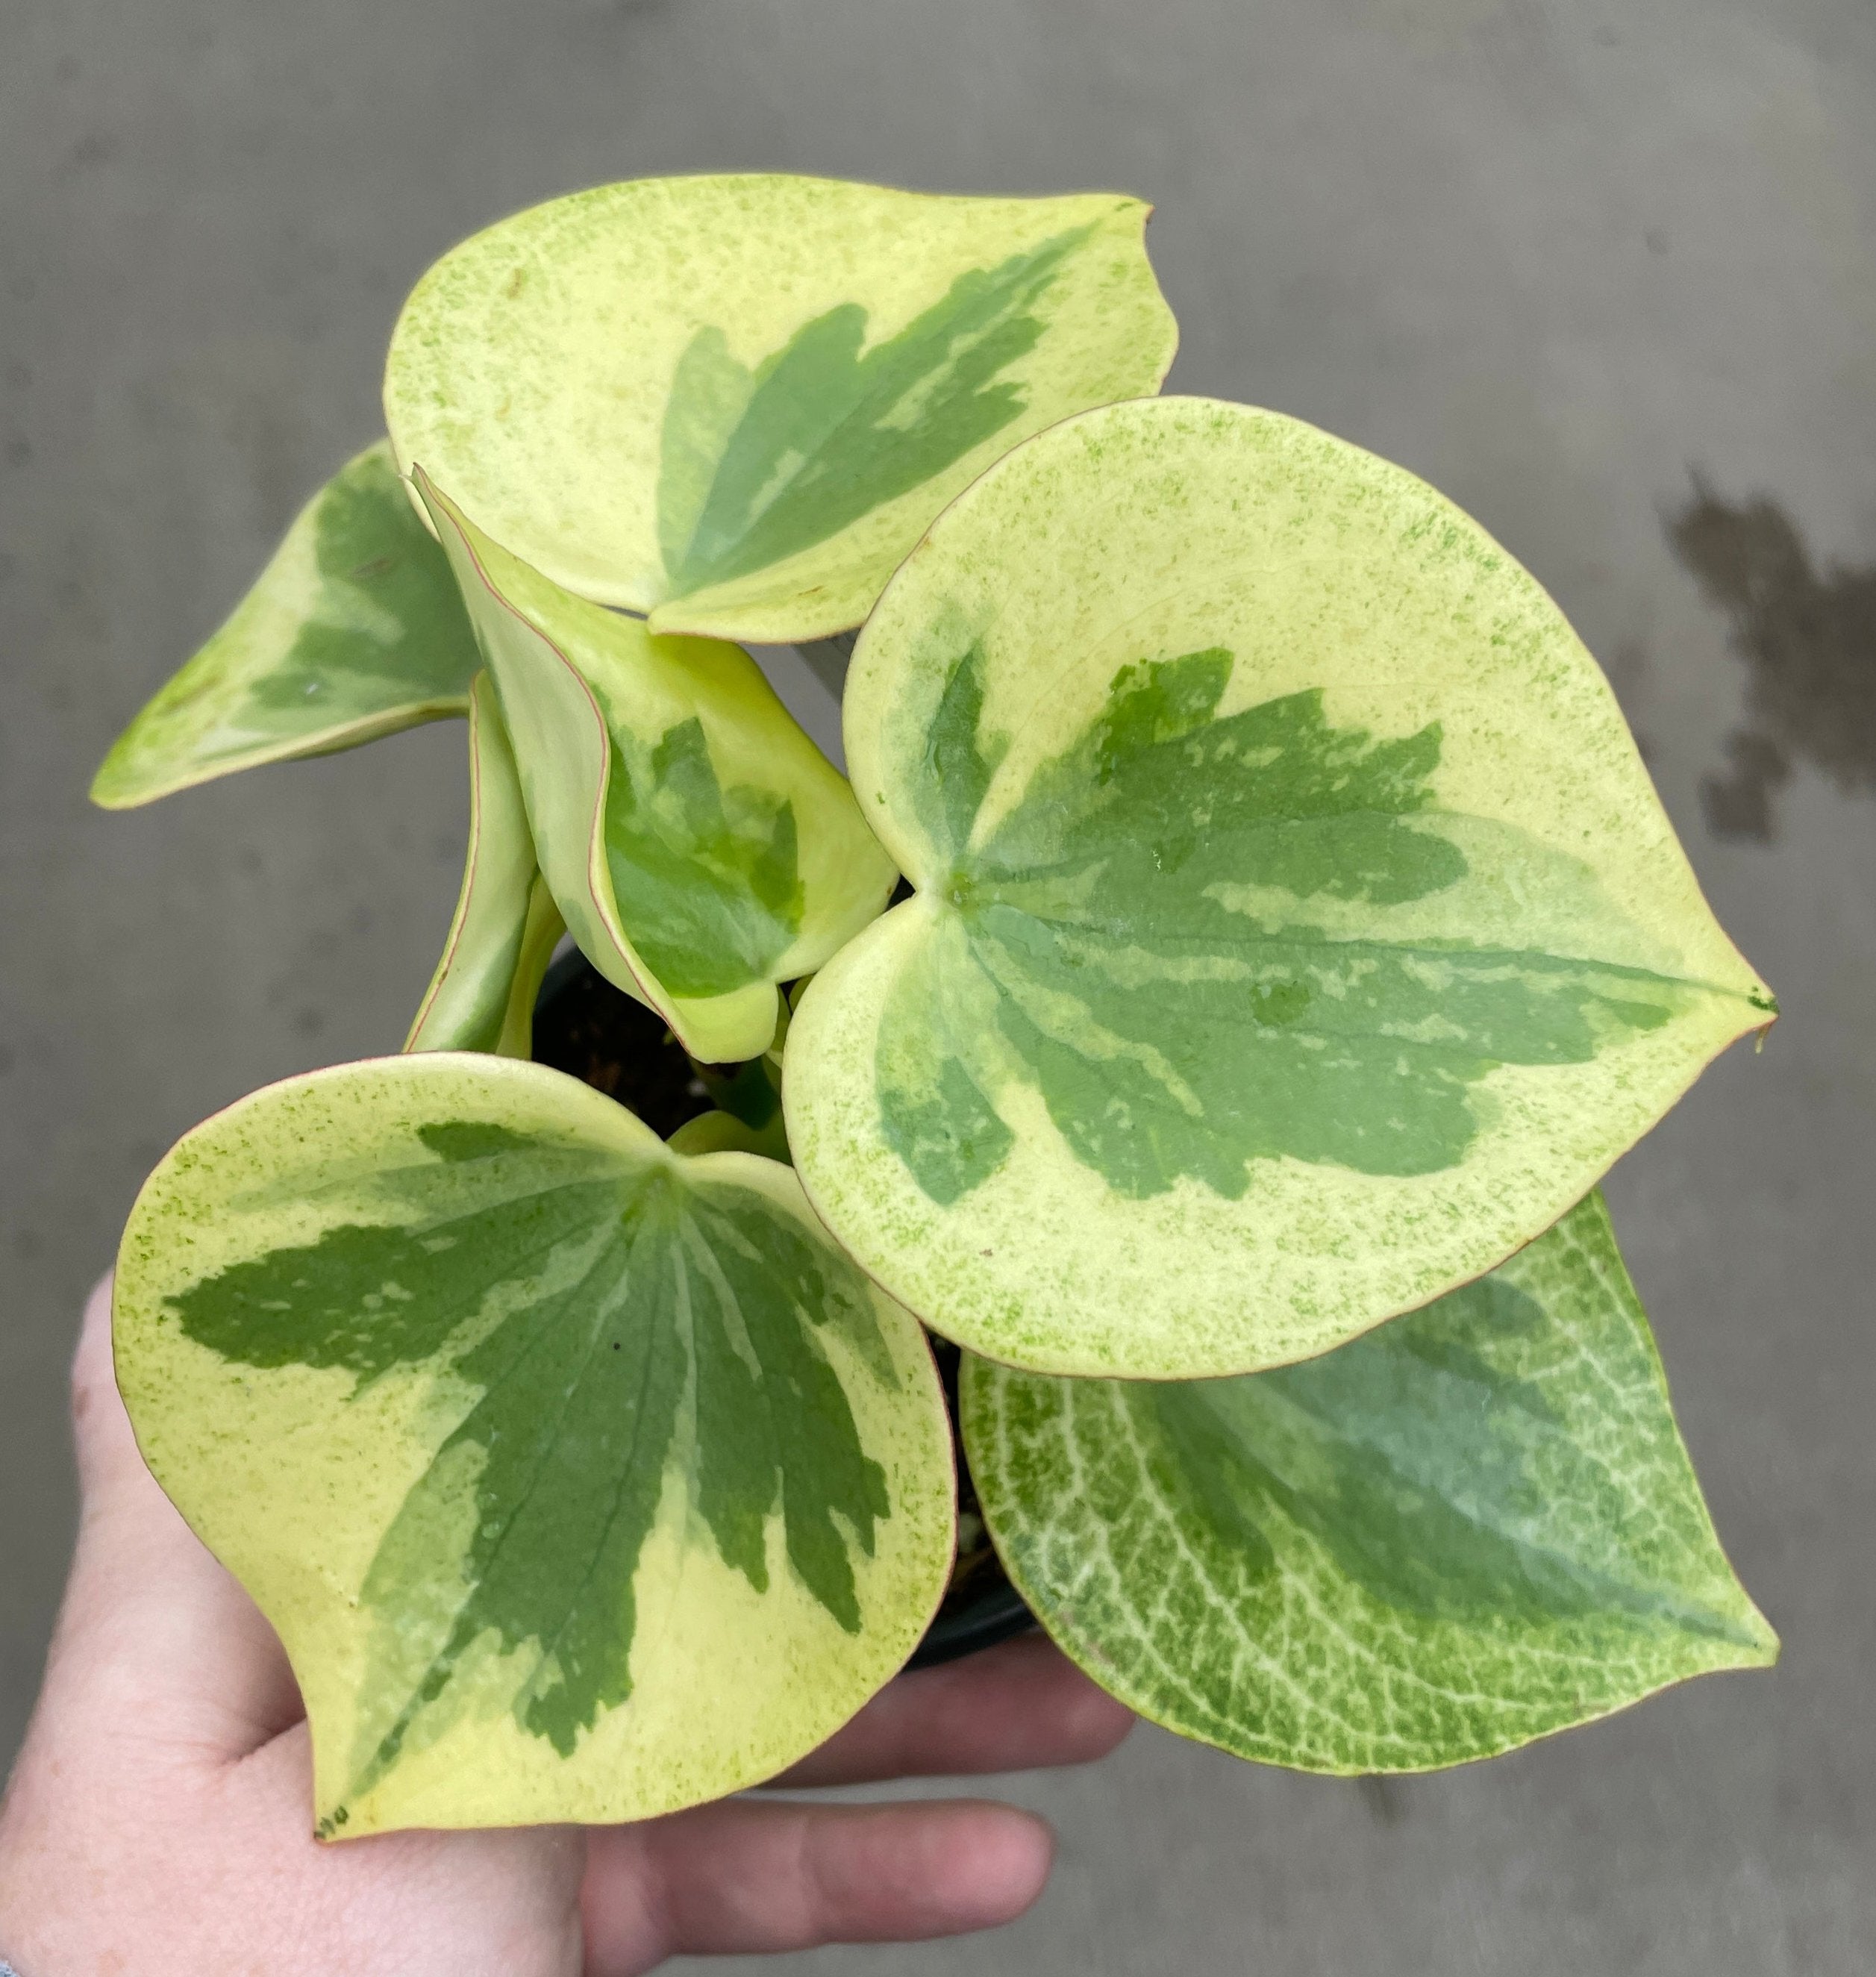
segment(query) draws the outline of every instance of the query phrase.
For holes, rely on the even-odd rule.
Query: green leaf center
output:
[[[939,474],[1018,418],[1025,402],[1020,387],[998,376],[1036,345],[1044,325],[1031,311],[1066,259],[1093,229],[1089,226],[1061,233],[995,266],[960,275],[944,296],[895,335],[862,352],[869,312],[858,303],[844,303],[809,321],[753,371],[736,360],[720,328],[699,329],[678,360],[663,428],[658,501],[660,545],[673,596],[683,596],[782,561],[829,538]]]
[[[450,1679],[476,1653],[523,1652],[533,1664],[514,1705],[521,1725],[566,1755],[599,1715],[630,1696],[636,1566],[674,1478],[724,1561],[760,1592],[769,1587],[768,1525],[780,1515],[789,1567],[846,1632],[860,1629],[853,1553],[872,1554],[876,1523],[891,1513],[884,1470],[864,1450],[846,1394],[817,1335],[832,1323],[879,1365],[888,1363],[870,1303],[802,1231],[738,1185],[688,1182],[665,1167],[624,1169],[608,1157],[479,1124],[423,1127],[422,1142],[459,1177],[451,1209],[385,1225],[340,1225],[306,1246],[276,1249],[200,1281],[172,1301],[183,1334],[238,1365],[345,1369],[364,1388],[400,1368],[424,1369],[448,1422],[377,1550],[362,1594],[378,1618],[351,1792],[368,1791],[414,1735],[429,1739],[447,1725]],[[383,1177],[387,1207],[434,1200],[434,1163]]]
[[[933,1200],[950,1203],[995,1170],[1014,1140],[997,1101],[1014,1085],[1034,1088],[1073,1155],[1125,1195],[1150,1196],[1189,1177],[1234,1200],[1251,1184],[1252,1160],[1285,1156],[1378,1175],[1422,1175],[1458,1164],[1482,1124],[1478,1086],[1496,1066],[1581,1064],[1616,1038],[1660,1027],[1684,1002],[1688,984],[1611,956],[1636,951],[1637,937],[1585,868],[1509,827],[1441,810],[1433,787],[1442,743],[1437,722],[1393,740],[1332,722],[1314,688],[1220,714],[1235,662],[1222,647],[1122,668],[1097,715],[1000,817],[984,808],[1003,751],[982,736],[983,655],[974,646],[953,668],[930,731],[920,820],[954,863],[935,892],[943,910],[896,982],[880,1031],[878,1082],[887,1137]],[[1531,939],[1522,900],[1568,901],[1581,946],[1555,952]]]

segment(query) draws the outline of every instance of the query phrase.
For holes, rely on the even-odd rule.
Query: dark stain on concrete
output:
[[[1845,794],[1876,794],[1876,565],[1815,566],[1795,525],[1775,502],[1763,497],[1729,505],[1696,474],[1693,500],[1667,524],[1671,545],[1710,600],[1731,619],[1733,647],[1749,668],[1743,719],[1726,738],[1727,767],[1705,777],[1700,788],[1708,827],[1717,837],[1770,842],[1776,830],[1775,795],[1803,761],[1824,771]]]

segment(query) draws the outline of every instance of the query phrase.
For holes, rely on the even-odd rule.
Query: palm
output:
[[[326,1847],[311,1838],[309,1744],[295,1685],[275,1636],[242,1592],[196,1540],[147,1474],[110,1378],[106,1290],[90,1305],[74,1381],[84,1507],[78,1554],[38,1710],[0,1816],[0,1948],[28,1970],[114,1967],[113,1951],[150,1977],[291,1968],[307,1959],[364,1977],[427,1977],[490,1969],[519,1977],[629,1977],[676,1953],[789,1949],[816,1943],[937,1936],[1007,1920],[1034,1899],[1048,1868],[1048,1833],[1030,1816],[982,1800],[839,1807],[746,1797],[626,1828],[401,1833]],[[1044,1642],[1030,1639],[895,1683],[845,1730],[780,1782],[801,1787],[1080,1761],[1111,1748],[1131,1719]]]

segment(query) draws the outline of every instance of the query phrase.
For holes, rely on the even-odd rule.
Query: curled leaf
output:
[[[846,784],[793,721],[747,653],[715,641],[658,638],[638,622],[575,597],[494,543],[419,470],[417,479],[470,606],[513,746],[537,860],[560,912],[588,958],[615,985],[660,1012],[691,1055],[709,1063],[751,1059],[767,1048],[778,1025],[778,985],[812,972],[882,908],[895,878],[890,863],[861,817]]]
[[[492,683],[484,672],[473,683],[470,718],[470,820],[463,879],[443,952],[406,1041],[406,1050],[483,1050],[523,1059],[530,1055],[534,1002],[565,925],[537,866],[520,782]]]

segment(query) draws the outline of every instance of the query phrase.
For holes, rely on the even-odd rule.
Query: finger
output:
[[[631,1977],[668,1956],[788,1952],[828,1943],[924,1939],[999,1926],[1020,1915],[1041,1893],[1050,1866],[1053,1840],[1044,1821],[1010,1807],[974,1800],[865,1807],[816,1807],[738,1798],[638,1826],[596,1830],[590,1835],[582,1903],[589,1977]]]
[[[98,1285],[88,1302],[73,1372],[73,1407],[81,1495],[78,1549],[48,1668],[48,1693],[81,1691],[79,1709],[62,1712],[97,1733],[153,1742],[222,1762],[245,1754],[296,1720],[302,1712],[296,1687],[277,1637],[236,1580],[206,1550],[161,1490],[144,1464],[115,1382],[110,1352],[109,1277]]]
[[[1034,1635],[941,1666],[903,1675],[889,1685],[833,1738],[773,1783],[789,1787],[845,1784],[899,1776],[958,1775],[1090,1762],[1109,1753],[1135,1722],[1131,1711],[1101,1689],[1044,1637]]]

